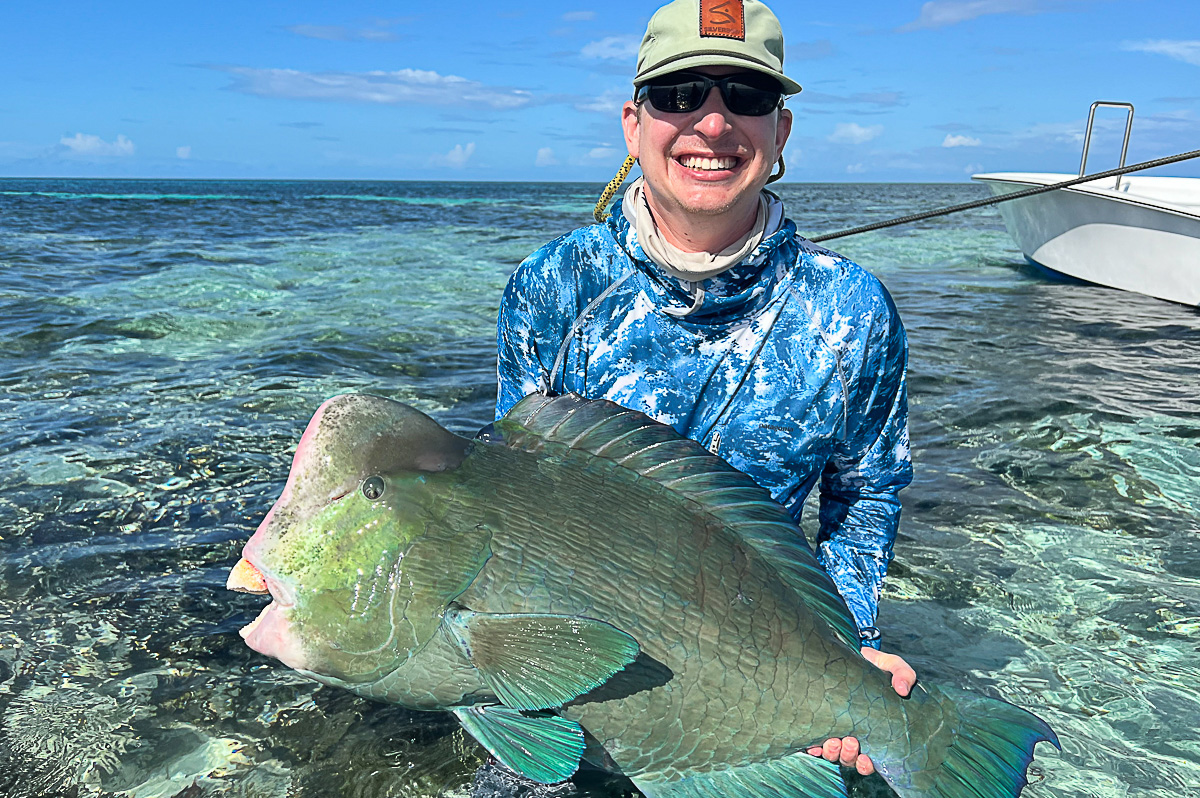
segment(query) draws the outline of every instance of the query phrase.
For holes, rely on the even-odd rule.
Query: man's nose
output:
[[[730,120],[731,112],[726,108],[719,90],[713,86],[699,111],[699,117],[694,125],[695,132],[709,139],[718,139],[733,129]]]

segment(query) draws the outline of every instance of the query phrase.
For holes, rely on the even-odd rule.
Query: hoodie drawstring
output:
[[[685,317],[698,310],[702,305],[705,297],[705,293],[700,282],[690,282],[692,297],[692,305],[687,308],[677,308],[671,307],[663,308],[663,312],[677,318]]]
[[[626,280],[633,275],[634,271],[629,271],[612,283],[585,307],[577,316],[562,341],[552,368],[548,374],[543,375],[542,383],[539,387],[539,392],[545,396],[550,396],[554,391],[554,380],[561,366],[564,370],[560,384],[562,388],[566,388],[565,360],[572,338],[580,331],[587,322],[590,314]]]

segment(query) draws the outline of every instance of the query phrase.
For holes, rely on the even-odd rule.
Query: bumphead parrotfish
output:
[[[989,798],[1019,794],[1037,741],[1059,742],[1048,725],[1029,712],[999,700],[921,683],[906,700],[894,693],[887,675],[863,659],[851,615],[787,512],[748,477],[665,425],[608,401],[529,396],[476,441],[452,434],[426,415],[399,402],[367,395],[343,395],[322,404],[299,443],[284,491],[249,541],[229,580],[230,589],[270,594],[273,602],[241,633],[249,646],[321,682],[415,709],[452,711],[475,739],[510,769],[546,784],[564,780],[586,761],[626,775],[650,798],[766,798],[846,795],[838,767],[804,750],[831,737],[855,735],[880,772],[902,798]]]

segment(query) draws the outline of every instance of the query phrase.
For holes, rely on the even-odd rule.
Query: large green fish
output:
[[[582,759],[628,776],[650,798],[767,798],[846,795],[838,766],[804,752],[828,738],[855,735],[883,776],[903,798],[988,798],[1019,794],[1037,741],[1058,742],[1050,728],[1032,714],[1005,702],[922,684],[905,700],[892,690],[888,676],[861,657],[855,625],[834,586],[816,562],[791,517],[749,478],[667,426],[607,401],[527,396],[481,440],[462,439],[407,405],[374,396],[346,394],[321,406],[300,441],[284,492],[248,543],[228,586],[272,595],[273,601],[242,633],[248,645],[319,681],[416,709],[452,711],[474,737],[506,767],[546,784],[572,776]]]

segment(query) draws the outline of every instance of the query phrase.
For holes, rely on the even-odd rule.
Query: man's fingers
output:
[[[820,756],[831,762],[839,764],[845,767],[854,767],[859,774],[866,776],[876,772],[873,763],[869,757],[860,753],[860,744],[856,737],[848,737],[843,739],[830,738],[821,747],[813,746],[806,749],[807,753],[814,756]]]
[[[854,737],[830,738],[820,747],[813,746],[806,749],[809,754],[822,757],[829,761],[848,767],[854,767],[859,774],[866,776],[875,772],[874,764],[868,756],[862,753],[859,741]],[[891,684],[898,694],[907,696],[916,682],[915,670],[898,655],[885,653],[864,646],[860,651],[864,657],[877,667],[891,675]]]
[[[840,764],[847,767],[855,766],[860,751],[859,741],[854,737],[847,737],[842,739],[839,760]]]
[[[916,682],[915,670],[900,657],[894,654],[884,653],[868,647],[863,647],[861,650],[864,657],[877,667],[891,674],[891,683],[896,692],[903,696],[907,696]]]
[[[892,677],[892,685],[896,692],[903,696],[908,695],[916,681],[916,675],[914,669],[910,666],[899,656],[892,654],[882,654],[875,664],[882,669],[890,673]]]

